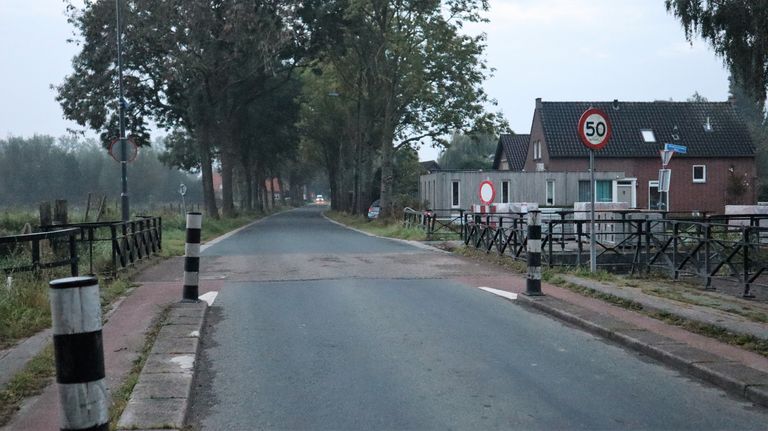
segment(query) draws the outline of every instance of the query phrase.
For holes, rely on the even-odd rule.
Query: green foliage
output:
[[[29,275],[15,277],[11,289],[6,288],[5,279],[0,285],[0,350],[9,346],[16,340],[29,336],[49,326],[50,322],[50,307],[48,301],[48,287],[46,281]]]
[[[439,155],[438,164],[444,169],[491,169],[493,163],[493,159],[497,147],[498,137],[490,134],[481,134],[469,135],[456,133],[452,135],[451,140],[446,149]]]
[[[0,171],[4,175],[0,185],[0,200],[6,207],[10,205],[31,206],[43,201],[51,201],[57,199],[68,199],[72,207],[85,204],[88,193],[95,194],[91,206],[98,204],[96,200],[105,195],[114,201],[120,194],[120,164],[114,161],[102,147],[90,140],[78,140],[68,137],[57,140],[52,137],[38,135],[31,138],[11,137],[0,140]],[[185,183],[188,187],[187,201],[192,202],[202,199],[199,179],[162,165],[152,147],[140,148],[138,158],[128,166],[129,190],[132,204],[144,206],[179,201],[179,196],[177,192],[180,183]],[[7,223],[11,228],[21,229],[17,224]]]
[[[23,371],[13,377],[6,387],[0,390],[0,427],[4,426],[8,423],[20,406],[24,398],[40,394],[46,386],[50,383],[51,379],[55,375],[54,356],[52,345],[49,344],[34,358],[26,365]]]
[[[701,35],[725,61],[734,76],[742,83],[745,90],[750,94],[750,98],[762,105],[766,98],[766,87],[768,83],[768,0],[721,0],[717,1],[685,0],[665,0],[666,9],[675,15],[682,23],[687,40],[692,40],[697,35]]]

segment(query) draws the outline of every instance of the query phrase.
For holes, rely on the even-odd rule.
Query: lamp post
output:
[[[127,103],[124,97],[122,58],[122,33],[121,10],[121,0],[116,0],[116,17],[117,59],[118,73],[119,95],[118,106],[119,104],[119,132],[121,175],[121,218],[123,222],[127,222],[130,218],[129,213],[129,200],[127,178],[127,165],[128,153],[125,132],[126,126],[125,112]]]

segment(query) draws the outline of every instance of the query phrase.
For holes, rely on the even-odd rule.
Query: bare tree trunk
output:
[[[215,193],[213,183],[212,160],[210,152],[210,145],[208,129],[204,124],[198,130],[197,139],[200,153],[204,204],[205,210],[207,216],[215,219],[219,218],[215,197]]]
[[[233,173],[234,169],[232,161],[233,159],[232,155],[227,149],[223,149],[220,156],[221,162],[222,188],[222,213],[224,217],[231,218],[235,216],[233,181],[234,175]]]

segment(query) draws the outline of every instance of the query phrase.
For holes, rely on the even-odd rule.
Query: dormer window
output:
[[[643,129],[645,130],[641,130],[642,137],[644,142],[649,143],[653,143],[657,142],[656,139],[655,135],[653,131],[649,129]]]

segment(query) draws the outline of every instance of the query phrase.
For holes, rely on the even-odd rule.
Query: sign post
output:
[[[612,130],[610,120],[606,113],[601,110],[594,108],[589,108],[581,116],[579,120],[577,132],[584,146],[588,148],[589,154],[590,185],[591,189],[590,195],[591,199],[590,212],[590,272],[596,272],[595,218],[595,183],[594,152],[600,150],[605,147],[611,136]]]

